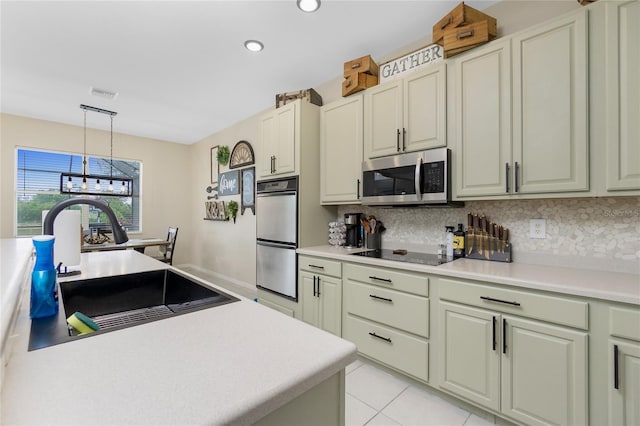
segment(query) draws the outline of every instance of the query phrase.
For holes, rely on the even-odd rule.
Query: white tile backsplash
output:
[[[479,201],[468,201],[463,208],[378,208],[354,205],[338,207],[339,218],[350,212],[361,212],[374,215],[383,222],[387,229],[382,238],[383,248],[396,248],[435,253],[437,245],[444,242],[445,226],[461,223],[466,227],[466,214],[470,212],[486,215],[490,220],[509,229],[513,246],[515,262],[568,266],[582,268],[634,273],[640,273],[640,197],[610,197],[598,198]],[[546,239],[529,239],[529,219],[546,219]]]

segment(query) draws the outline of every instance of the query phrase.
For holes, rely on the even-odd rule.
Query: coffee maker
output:
[[[346,248],[355,248],[362,247],[361,224],[361,213],[346,213],[344,216],[344,222],[346,226]]]

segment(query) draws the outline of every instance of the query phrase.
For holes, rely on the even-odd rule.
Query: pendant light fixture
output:
[[[103,196],[107,195],[128,196],[132,196],[133,179],[129,178],[123,178],[119,177],[116,179],[123,182],[118,192],[114,189],[113,180],[113,117],[118,114],[116,112],[81,104],[80,107],[84,112],[83,147],[83,170],[82,174],[72,173],[70,168],[69,173],[61,173],[60,180],[60,193],[65,194],[92,195],[99,195]],[[108,176],[87,174],[87,157],[86,152],[87,132],[86,115],[87,111],[102,113],[110,116],[110,173]],[[101,181],[109,180],[108,192],[103,190]],[[81,179],[81,183],[78,188],[74,184],[74,178]],[[91,181],[93,184],[93,189],[89,189]]]

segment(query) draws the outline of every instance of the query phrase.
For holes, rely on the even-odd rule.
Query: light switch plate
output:
[[[546,238],[546,219],[530,219],[530,227],[529,238],[542,239]]]

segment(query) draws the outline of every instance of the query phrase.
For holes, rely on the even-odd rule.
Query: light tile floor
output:
[[[371,426],[394,425],[417,426],[485,426],[495,424],[496,420],[501,424],[509,424],[466,404],[455,404],[445,399],[426,386],[404,379],[399,375],[394,375],[366,360],[360,358],[346,368],[345,422],[347,426]]]

